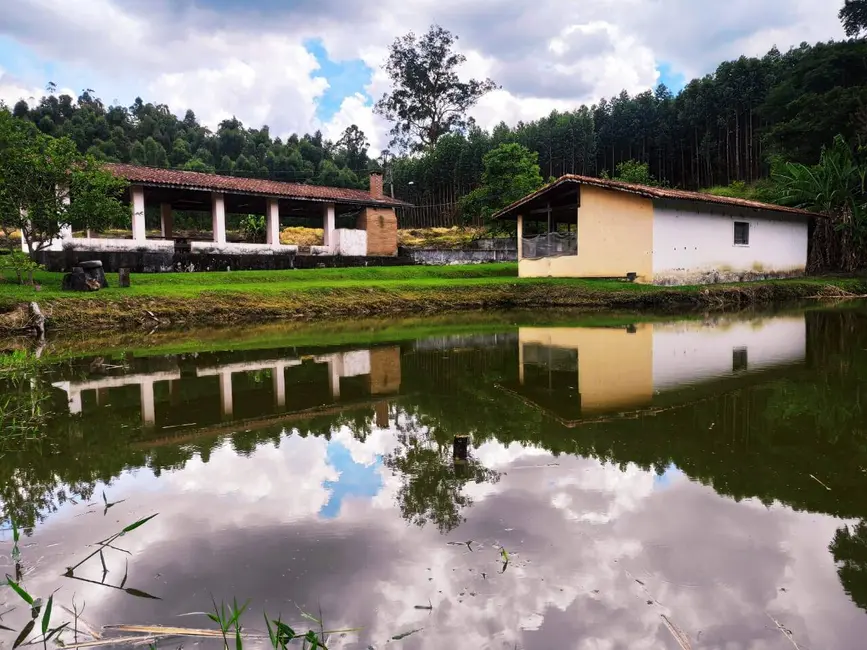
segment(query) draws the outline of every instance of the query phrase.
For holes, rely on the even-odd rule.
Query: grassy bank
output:
[[[84,329],[88,331],[162,326],[254,323],[282,319],[298,320],[443,313],[462,310],[564,308],[633,310],[715,309],[789,301],[834,291],[867,293],[867,279],[845,278],[815,278],[694,287],[660,287],[610,280],[534,279],[518,278],[515,263],[480,266],[359,268],[282,271],[133,275],[131,289],[116,289],[117,277],[109,274],[110,289],[92,293],[74,293],[60,291],[61,274],[36,273],[39,289],[7,283],[0,284],[0,325],[10,330],[26,322],[26,304],[37,300],[53,329]]]

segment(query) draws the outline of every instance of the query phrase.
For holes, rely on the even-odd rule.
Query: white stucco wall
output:
[[[248,243],[223,243],[200,241],[190,242],[191,250],[198,253],[225,254],[248,254],[269,255],[297,251],[298,246],[260,244]],[[171,247],[174,248],[174,242],[170,241]],[[152,243],[148,240],[148,244]]]
[[[130,239],[92,238],[77,238],[64,240],[63,248],[80,251],[106,252],[111,251],[135,251],[146,250],[156,252],[170,252],[174,250],[174,242],[170,240],[164,240],[154,239],[145,241]]]
[[[700,205],[681,202],[654,201],[653,240],[653,281],[662,284],[682,284],[696,282],[732,281],[765,277],[783,277],[803,274],[807,263],[808,218],[782,213],[761,212],[737,207]],[[749,222],[749,246],[734,245],[734,221]]]
[[[684,322],[668,324],[653,324],[653,386],[655,391],[671,390],[714,378],[731,376],[737,373],[733,366],[735,350],[746,349],[746,372],[765,369],[784,364],[804,361],[806,354],[806,321],[803,315],[726,323],[705,324],[698,322]]]
[[[363,256],[367,255],[367,231],[359,229],[335,229],[333,232],[334,246],[334,254],[346,256]]]

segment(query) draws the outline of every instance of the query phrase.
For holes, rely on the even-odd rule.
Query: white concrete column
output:
[[[522,258],[522,250],[523,228],[523,216],[519,214],[517,217],[517,256],[519,263]]]
[[[334,239],[335,221],[335,205],[330,203],[324,205],[323,212],[323,223],[324,235],[323,244],[333,251],[335,243]]]
[[[28,247],[22,230],[21,235],[21,250],[26,253],[29,253]],[[25,222],[29,227],[29,221],[27,221],[27,209],[21,209],[20,213],[23,218],[23,222]]]
[[[279,208],[277,199],[267,199],[266,222],[267,244],[274,246],[280,245]]]
[[[223,416],[230,419],[233,415],[233,403],[232,380],[232,375],[231,371],[221,371],[219,374],[221,407]]]
[[[82,411],[82,401],[81,392],[77,390],[70,390],[68,394],[69,402],[69,410],[70,414],[80,414]]]
[[[524,385],[525,372],[524,371],[524,345],[519,341],[518,345],[519,359],[518,361],[519,365],[519,381],[520,385]]]
[[[273,388],[275,397],[275,403],[276,407],[281,408],[285,407],[286,400],[285,397],[285,364],[277,364],[272,371]]]
[[[173,237],[173,217],[171,204],[167,203],[162,203],[160,207],[161,209],[161,233],[163,238],[169,239]]]
[[[132,218],[132,227],[133,241],[146,241],[145,208],[144,191],[142,186],[133,185],[130,187]]]
[[[154,380],[143,379],[140,384],[141,414],[142,422],[147,425],[155,425]]]
[[[216,244],[226,244],[226,220],[224,194],[216,192],[212,192],[212,218],[213,240]]]
[[[338,353],[336,353],[327,360],[329,376],[329,386],[332,398],[335,402],[340,399],[340,379],[343,374],[343,369],[342,356]]]
[[[73,236],[71,224],[68,223],[60,228],[61,247],[63,242],[67,240],[71,240]],[[58,187],[58,191],[61,196],[61,203],[68,208],[71,202],[68,185],[64,187]]]

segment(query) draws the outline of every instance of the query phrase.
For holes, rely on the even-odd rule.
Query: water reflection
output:
[[[791,629],[801,647],[861,647],[867,603],[867,511],[863,499],[867,450],[864,409],[867,374],[867,320],[860,308],[777,317],[595,327],[517,327],[496,335],[447,337],[368,347],[303,348],[88,358],[58,367],[45,377],[55,401],[51,435],[43,446],[0,457],[3,508],[31,529],[24,555],[26,584],[35,592],[84,597],[95,622],[176,623],[178,614],[207,608],[211,598],[254,597],[253,608],[288,612],[298,606],[322,609],[333,627],[365,626],[363,633],[335,641],[335,647],[376,647],[408,629],[425,628],[400,642],[409,647],[677,647],[665,620],[685,631],[695,647],[792,647],[771,619]],[[88,553],[85,546],[154,511],[160,516],[123,540],[130,555],[128,584],[163,600],[145,601],[99,585],[64,582],[58,576]],[[117,587],[126,574],[124,553],[106,556],[108,583]],[[471,436],[469,461],[454,462],[454,438]],[[82,577],[99,581],[104,567],[95,562]],[[503,573],[499,548],[507,548],[511,563]],[[115,506],[103,511],[101,490]]]
[[[575,426],[588,416],[633,409],[665,402],[667,397],[684,388],[712,380],[716,390],[722,389],[732,379],[755,372],[804,362],[806,354],[806,324],[803,316],[741,322],[712,323],[708,322],[652,323],[606,328],[550,328],[522,327],[519,331],[519,382],[511,387],[515,393],[557,418],[566,426]]]

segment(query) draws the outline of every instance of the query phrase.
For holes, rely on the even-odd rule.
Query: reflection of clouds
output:
[[[324,438],[289,436],[282,440],[279,448],[270,444],[260,445],[250,457],[238,456],[227,442],[212,453],[206,464],[198,458],[191,460],[182,471],[170,473],[165,480],[176,488],[175,492],[186,492],[202,495],[206,494],[243,504],[267,498],[280,507],[274,515],[285,521],[316,513],[327,502],[329,494],[323,483],[338,479],[338,473],[327,461],[327,442]],[[246,515],[232,511],[232,515],[243,519]]]
[[[125,622],[178,624],[176,614],[208,608],[211,592],[218,599],[254,597],[248,624],[257,628],[261,611],[294,613],[293,601],[310,610],[321,606],[330,627],[364,627],[359,642],[378,646],[396,634],[423,627],[424,631],[402,640],[400,647],[417,648],[677,648],[659,615],[666,614],[689,635],[696,647],[781,650],[789,644],[768,619],[767,612],[792,629],[802,647],[855,648],[867,632],[867,620],[841,590],[827,546],[839,522],[832,518],[726,499],[673,471],[662,490],[653,473],[569,456],[553,457],[538,450],[489,442],[472,451],[478,461],[503,473],[500,483],[465,487],[476,503],[462,513],[468,520],[445,537],[434,528],[409,526],[399,517],[394,499],[402,480],[376,461],[397,445],[396,431],[374,430],[362,444],[344,429],[334,432],[330,443],[321,438],[288,436],[277,447],[264,443],[248,457],[238,457],[227,444],[214,451],[208,464],[196,460],[155,480],[146,472],[125,474],[116,484],[129,499],[103,518],[100,514],[54,521],[36,530],[35,541],[43,558],[27,581],[40,594],[62,585],[58,600],[68,605],[73,588],[88,604],[89,617],[94,623]],[[157,593],[163,601],[142,601],[109,590],[56,579],[63,568],[85,554],[84,545],[108,535],[123,524],[156,510],[161,515],[122,541],[131,552],[129,585]],[[375,469],[383,481],[377,495],[346,498],[330,521],[319,515],[332,493],[324,486],[341,478],[328,461],[328,445],[339,445],[357,465]],[[511,561],[504,574],[497,545],[507,548]],[[122,576],[123,564],[112,558],[112,578]],[[332,641],[335,648],[351,645],[353,637]],[[473,550],[446,543],[472,541]],[[432,603],[432,612],[414,608]],[[134,490],[139,480],[149,489]]]

